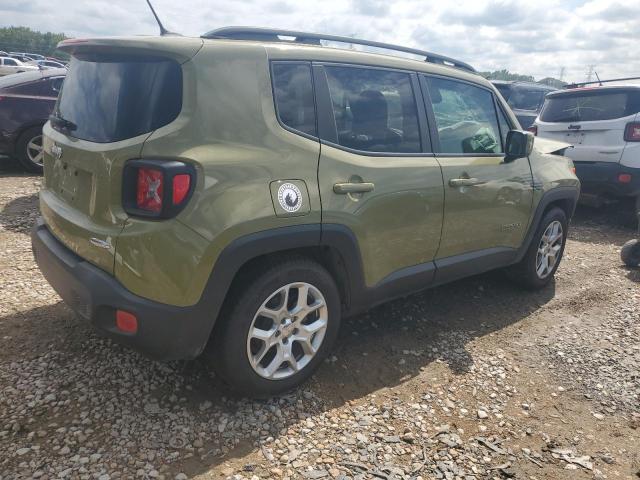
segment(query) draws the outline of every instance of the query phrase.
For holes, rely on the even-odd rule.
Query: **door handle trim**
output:
[[[474,186],[483,184],[484,182],[476,178],[456,178],[449,180],[449,186],[454,187]]]
[[[363,182],[361,183],[338,183],[334,184],[333,189],[334,193],[339,194],[362,193],[370,192],[374,190],[374,184],[369,182]]]

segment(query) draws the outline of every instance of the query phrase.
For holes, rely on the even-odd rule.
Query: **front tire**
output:
[[[29,172],[41,174],[43,171],[43,158],[44,152],[42,140],[42,126],[32,127],[21,134],[16,145],[16,153],[17,159],[23,168]]]
[[[321,265],[303,258],[283,261],[268,267],[261,273],[245,277],[254,280],[236,282],[232,296],[219,321],[223,322],[216,329],[208,350],[208,356],[217,375],[233,390],[241,394],[257,397],[268,397],[294,388],[309,378],[327,355],[337,335],[340,322],[340,297],[336,286],[330,274]]]
[[[545,214],[538,226],[527,251],[522,260],[517,264],[507,269],[507,273],[510,279],[529,289],[540,289],[546,286],[553,278],[562,258],[566,242],[568,227],[568,221],[565,213],[562,209],[554,207]]]

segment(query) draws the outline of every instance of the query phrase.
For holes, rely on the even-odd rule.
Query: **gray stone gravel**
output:
[[[0,479],[151,479],[222,478],[385,479],[632,478],[640,471],[640,337],[638,272],[622,269],[616,257],[620,244],[634,233],[626,225],[578,215],[557,284],[542,293],[524,293],[509,286],[497,275],[485,275],[393,303],[346,322],[333,355],[309,384],[290,394],[264,402],[228,397],[201,361],[157,363],[97,335],[90,327],[72,315],[42,278],[32,260],[27,232],[36,215],[34,195],[40,180],[8,170],[0,179],[0,366]]]

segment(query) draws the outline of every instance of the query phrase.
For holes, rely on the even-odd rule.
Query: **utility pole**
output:
[[[565,66],[562,66],[560,69],[559,78],[558,78],[560,82],[562,82],[565,74],[565,70],[566,70]]]
[[[586,80],[587,82],[591,82],[592,81],[595,65],[589,65],[588,67],[588,71],[586,76]]]

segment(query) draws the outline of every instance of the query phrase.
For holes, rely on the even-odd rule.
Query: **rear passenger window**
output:
[[[340,67],[326,66],[326,71],[337,132],[337,141],[339,145],[358,150],[372,152],[405,153],[415,153],[421,151],[416,104],[409,74],[391,71],[352,67]]]
[[[490,154],[503,152],[502,143],[492,93],[485,89],[463,82],[437,78],[428,78],[429,90],[439,135],[440,147],[440,153],[459,154]]]
[[[309,135],[316,136],[316,119],[310,65],[305,63],[277,62],[273,64],[273,83],[276,108],[279,119],[287,127]]]

